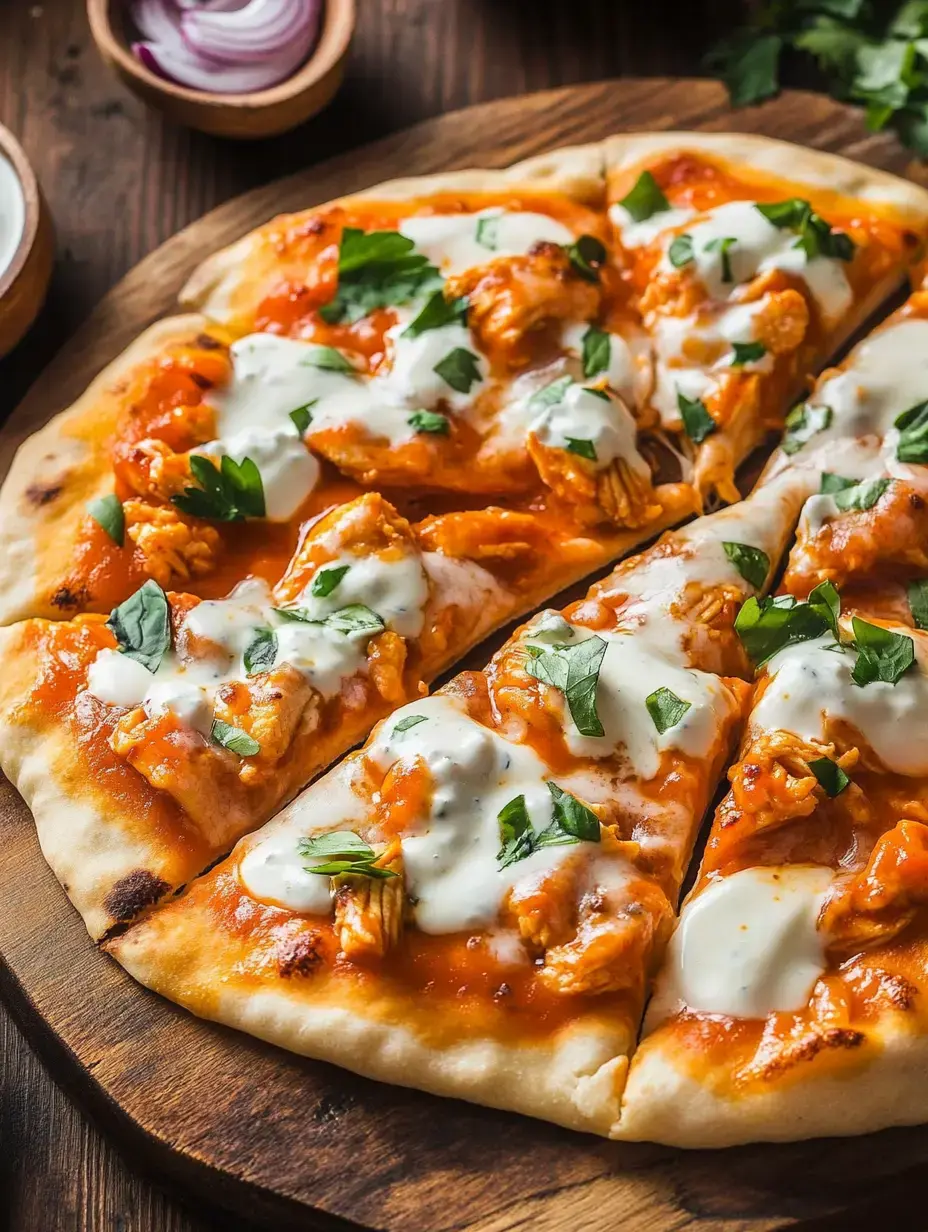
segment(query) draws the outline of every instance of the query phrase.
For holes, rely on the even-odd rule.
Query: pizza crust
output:
[[[740,179],[750,179],[754,174],[771,175],[799,186],[806,184],[860,199],[871,205],[885,204],[917,224],[923,224],[928,218],[928,191],[908,180],[835,154],[756,134],[738,133],[664,131],[660,132],[620,134],[607,139],[603,144],[607,177],[628,172],[660,155],[693,151],[713,157],[736,168]]]
[[[390,180],[344,197],[309,207],[307,213],[339,203],[367,201],[394,201],[445,193],[490,193],[511,190],[516,187],[532,192],[562,193],[584,204],[603,209],[605,192],[603,152],[600,142],[576,147],[569,147],[535,156],[501,170],[472,169]],[[263,236],[263,226],[253,230],[232,245],[208,257],[192,274],[180,292],[179,301],[182,306],[196,310],[221,323],[229,322],[234,316],[229,303],[238,287],[242,267]]]
[[[612,1027],[581,1020],[541,1043],[510,1043],[496,1038],[474,1038],[439,1044],[420,1037],[403,1022],[402,1007],[393,996],[380,1007],[378,995],[352,996],[346,990],[317,1003],[299,984],[304,977],[277,978],[268,988],[237,983],[206,911],[179,913],[180,903],[164,910],[154,920],[141,922],[107,943],[106,949],[136,980],[205,1018],[242,1031],[298,1054],[329,1062],[369,1078],[549,1120],[572,1129],[607,1135],[617,1116],[633,1039],[620,1023]]]
[[[641,1045],[632,1062],[619,1119],[612,1136],[623,1140],[656,1142],[670,1146],[700,1149],[738,1145],[750,1142],[786,1142],[818,1137],[859,1135],[890,1127],[923,1123],[928,1117],[928,1036],[919,1033],[903,1014],[892,1014],[866,1030],[866,1041],[855,1049],[820,1053],[787,1079],[761,1084],[734,1097],[719,1087],[727,1081],[727,1071],[713,1080],[711,1071],[698,1080],[674,1063],[672,1048],[664,1044],[665,1033],[660,1031]]]
[[[108,441],[115,431],[121,407],[117,387],[138,366],[158,355],[168,346],[197,336],[210,328],[204,316],[190,314],[160,321],[148,328],[97,376],[80,398],[25,441],[17,450],[0,492],[0,626],[32,616],[61,617],[63,611],[51,601],[60,582],[60,562],[68,560],[84,508],[89,501],[113,491]]]

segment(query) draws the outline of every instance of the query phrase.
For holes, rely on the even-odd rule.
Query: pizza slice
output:
[[[739,728],[749,666],[732,625],[740,601],[767,586],[810,484],[805,473],[767,486],[749,501],[693,523],[621,566],[563,612],[544,611],[518,630],[483,672],[465,672],[432,696],[402,707],[376,729],[366,746],[309,788],[267,826],[243,840],[227,859],[106,944],[135,978],[202,1016],[241,1028],[284,1047],[381,1079],[527,1113],[600,1134],[613,1133],[648,976],[672,927],[674,905],[701,818]]]
[[[495,628],[532,608],[572,570],[586,571],[591,544],[541,530],[531,517],[498,510],[454,513],[411,524],[377,493],[365,493],[305,526],[291,561],[273,583],[255,574],[218,600],[167,591],[151,578],[106,618],[89,614],[67,621],[27,620],[0,631],[6,671],[0,684],[0,765],[34,812],[44,853],[95,937],[188,880],[371,730],[376,721],[409,699]]]
[[[890,175],[834,156],[752,134],[661,133],[615,137],[606,146],[611,221],[633,293],[632,299],[653,346],[653,381],[646,403],[694,464],[694,481],[701,492],[735,500],[734,468],[771,428],[781,428],[786,410],[802,392],[808,373],[816,371],[889,295],[923,247],[928,199],[922,189]]]
[[[922,1003],[928,947],[928,634],[928,562],[917,524],[924,514],[927,471],[913,465],[906,480],[882,475],[841,486],[824,471],[825,491],[808,499],[779,597],[746,602],[735,625],[758,670],[747,731],[728,794],[716,814],[695,888],[683,907],[646,1019],[646,1034],[632,1064],[620,1122],[620,1136],[695,1147],[859,1133],[923,1120],[928,1028]],[[874,392],[862,381],[859,397]]]
[[[0,562],[0,621],[110,610],[146,579],[212,599],[252,573],[273,582],[294,550],[306,521],[364,491],[382,491],[406,517],[501,508],[535,522],[534,536],[589,544],[580,573],[565,570],[561,585],[614,558],[636,530],[638,542],[695,510],[674,455],[635,418],[635,390],[647,365],[626,314],[624,285],[606,250],[601,163],[591,151],[568,151],[526,169],[404,182],[272,224],[207,263],[191,295],[211,316],[193,315],[157,325],[108,369],[76,404],[24,445],[0,496],[3,519]]]

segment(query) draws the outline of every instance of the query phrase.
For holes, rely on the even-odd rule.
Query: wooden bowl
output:
[[[0,124],[0,153],[11,165],[22,191],[24,210],[23,228],[9,263],[0,269],[0,358],[13,349],[33,323],[46,297],[54,260],[54,235],[50,214],[34,173],[21,147],[9,131]]]
[[[325,0],[320,37],[307,62],[290,78],[276,86],[254,93],[222,95],[193,89],[167,81],[144,66],[131,51],[124,0],[86,0],[91,31],[101,55],[132,91],[177,123],[215,135],[239,139],[253,139],[279,134],[299,125],[329,103],[342,81],[345,59],[355,26],[355,0]]]

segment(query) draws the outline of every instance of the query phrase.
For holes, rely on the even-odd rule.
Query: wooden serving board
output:
[[[140,1162],[160,1178],[273,1228],[375,1228],[390,1232],[498,1232],[531,1226],[533,1232],[709,1229],[729,1232],[786,1228],[922,1227],[921,1172],[928,1160],[928,1127],[856,1139],[685,1153],[654,1147],[612,1144],[533,1121],[366,1081],[199,1020],[141,988],[94,947],[40,854],[29,813],[9,784],[0,780],[0,990],[57,1075]],[[94,374],[153,319],[172,310],[178,289],[201,257],[276,213],[316,203],[391,177],[478,165],[497,167],[546,149],[627,130],[672,128],[757,131],[848,155],[897,172],[905,170],[905,155],[889,138],[865,134],[859,115],[822,97],[793,92],[759,108],[730,112],[722,88],[708,82],[653,79],[582,86],[485,104],[442,117],[239,198],[217,209],[151,254],[112,291],[39,380],[0,436],[0,477],[18,442],[75,399]]]

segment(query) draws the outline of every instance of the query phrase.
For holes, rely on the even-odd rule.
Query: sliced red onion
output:
[[[247,64],[273,57],[282,65],[290,64],[290,73],[305,60],[317,37],[323,0],[250,0],[244,7],[230,11],[210,11],[199,8],[186,10],[181,17],[181,31],[189,47],[201,55],[230,64]]]
[[[202,0],[133,0],[130,13],[144,39],[132,44],[133,52],[151,71],[178,84],[213,93],[248,93],[264,90],[288,78],[307,59],[318,34],[323,0]]]

